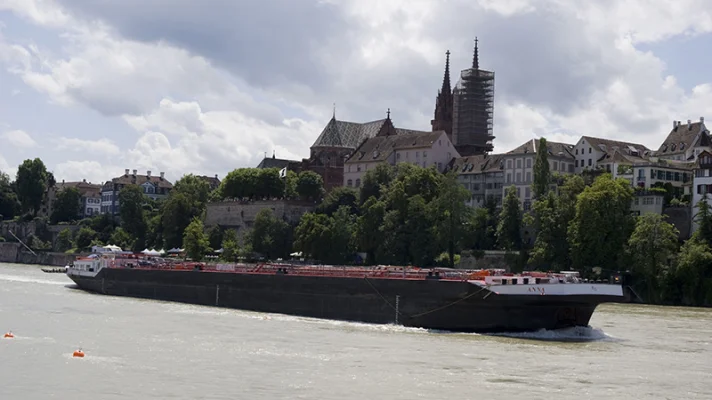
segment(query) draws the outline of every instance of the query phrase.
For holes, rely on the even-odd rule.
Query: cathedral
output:
[[[472,67],[461,71],[460,78],[455,87],[451,89],[449,61],[450,52],[446,51],[446,58],[445,71],[441,88],[436,99],[434,118],[431,122],[432,131],[445,130],[461,156],[468,156],[493,152],[493,118],[494,96],[494,72],[479,69],[478,44],[475,38],[475,44]]]

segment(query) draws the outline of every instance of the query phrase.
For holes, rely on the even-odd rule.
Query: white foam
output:
[[[67,285],[70,281],[57,281],[26,277],[13,275],[0,275],[0,280],[28,283],[48,284],[53,285]]]
[[[607,334],[598,328],[579,326],[554,330],[548,330],[544,329],[534,332],[510,332],[492,333],[486,335],[536,340],[569,342],[576,341],[612,341],[617,339]]]

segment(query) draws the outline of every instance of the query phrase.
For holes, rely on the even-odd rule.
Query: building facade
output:
[[[691,201],[692,210],[691,233],[693,233],[699,228],[696,216],[699,212],[698,203],[704,199],[707,204],[712,206],[712,152],[706,151],[702,151],[697,156],[693,171],[693,185]]]
[[[370,169],[375,169],[377,165],[385,163],[393,165],[403,162],[409,163],[423,167],[433,167],[442,173],[452,159],[460,156],[444,131],[436,132],[424,132],[395,135],[387,135],[377,136],[367,140],[358,147],[345,162],[343,174],[344,179],[343,186],[360,188],[364,176]]]
[[[127,168],[124,175],[114,178],[103,185],[101,189],[101,214],[107,213],[114,215],[118,215],[119,211],[119,193],[126,185],[138,185],[142,190],[144,195],[152,199],[157,200],[167,197],[173,187],[172,183],[165,179],[165,173],[161,171],[159,176],[151,175],[151,171],[147,171],[146,175],[139,175],[134,168],[132,175]]]
[[[539,139],[533,139],[520,146],[502,155],[504,170],[504,176],[503,195],[506,195],[506,191],[510,186],[514,185],[524,210],[528,211],[531,207],[532,195],[531,186],[533,182],[534,169],[533,169],[540,141]],[[575,157],[573,153],[574,146],[566,143],[551,142],[547,141],[549,167],[551,174],[571,174],[575,172]]]
[[[77,217],[81,218],[90,217],[100,213],[101,203],[101,185],[88,182],[85,179],[81,181],[66,182],[64,181],[56,183],[53,188],[48,189],[47,196],[47,216],[51,215],[53,211],[53,204],[56,199],[56,195],[63,190],[69,188],[76,188],[80,195],[80,203],[81,209],[80,213]]]
[[[449,167],[452,170],[457,174],[459,183],[463,185],[470,193],[471,195],[466,204],[474,208],[485,207],[488,203],[492,203],[497,207],[501,207],[503,195],[504,173],[504,161],[502,155],[489,155],[488,154],[465,157],[454,158]]]
[[[580,173],[604,168],[606,164],[610,164],[612,156],[616,153],[642,160],[648,157],[652,153],[650,149],[640,144],[616,141],[612,140],[587,136],[582,136],[574,147],[573,151],[575,158],[575,172]]]
[[[673,121],[673,128],[655,153],[655,155],[661,159],[684,161],[695,161],[698,155],[703,151],[712,152],[712,142],[709,131],[704,124],[704,117],[700,117],[699,122],[693,122],[687,119],[687,124],[682,125],[681,121]]]

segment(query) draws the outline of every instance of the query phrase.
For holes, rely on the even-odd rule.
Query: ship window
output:
[[[535,282],[536,284],[540,284],[541,283],[541,279],[539,278],[535,278]]]
[[[518,283],[518,279],[514,278],[512,280],[512,284],[516,285]]]
[[[502,279],[501,283],[502,285],[506,285],[507,283],[507,279]]]
[[[529,284],[529,278],[523,278],[523,284]]]

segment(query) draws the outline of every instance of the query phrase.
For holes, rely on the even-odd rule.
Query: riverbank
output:
[[[56,252],[36,252],[34,254],[24,249],[20,243],[8,242],[0,242],[0,262],[20,264],[30,264],[48,266],[58,266],[62,267],[68,264],[75,259],[76,255]]]

